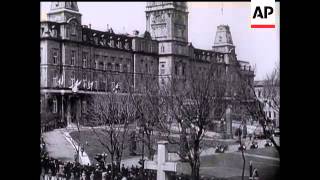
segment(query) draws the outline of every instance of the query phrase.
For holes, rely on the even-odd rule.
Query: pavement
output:
[[[59,159],[63,161],[74,161],[74,157],[75,151],[74,147],[68,141],[64,136],[63,132],[61,129],[57,129],[52,131],[44,133],[43,136],[44,140],[46,144],[46,148],[49,154],[49,156],[54,158]]]
[[[79,146],[71,137],[69,133],[75,130],[77,130],[73,127],[67,127],[69,128],[56,129],[52,131],[44,133],[43,138],[44,136],[44,140],[46,143],[46,147],[50,157],[51,157],[62,160],[63,161],[74,161],[74,156]],[[80,156],[79,161],[81,164],[90,165],[91,163],[88,156],[85,150],[82,154],[80,151]]]

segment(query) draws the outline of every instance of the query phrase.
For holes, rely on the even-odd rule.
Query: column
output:
[[[70,95],[67,99],[67,126],[71,125],[71,106]]]
[[[62,92],[61,106],[61,121],[63,124],[65,119],[64,118],[64,95]]]
[[[226,126],[225,137],[228,138],[233,138],[232,130],[232,126],[231,113],[231,105],[228,105],[225,113],[225,120]]]
[[[81,99],[78,95],[78,97],[75,98],[77,98],[76,103],[76,122],[77,124],[80,123],[81,115]]]

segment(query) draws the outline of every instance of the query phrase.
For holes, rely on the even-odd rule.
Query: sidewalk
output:
[[[75,128],[77,127],[67,127],[69,128],[61,129],[56,129],[52,131],[45,133],[44,134],[44,141],[46,142],[47,146],[47,150],[49,154],[51,157],[59,159],[63,161],[74,161],[74,156],[76,152],[76,150],[79,146],[71,137],[69,133],[70,132],[77,129]],[[88,164],[90,165],[91,163],[88,156],[86,152],[83,152],[83,153],[82,157],[80,151],[80,163],[83,164]]]
[[[75,151],[73,147],[66,139],[61,131],[61,129],[57,129],[52,131],[51,131],[43,134],[44,140],[46,143],[46,147],[50,157],[51,157],[62,160],[63,161],[74,161],[74,155]]]
[[[80,145],[76,144],[78,143],[74,141],[70,135],[69,132],[65,131],[64,134],[64,136],[68,142],[72,145],[75,151],[77,150],[75,149],[81,149]],[[82,154],[80,151],[79,155],[80,159],[80,164],[87,165],[91,165],[91,163],[88,156],[86,152],[84,151]]]

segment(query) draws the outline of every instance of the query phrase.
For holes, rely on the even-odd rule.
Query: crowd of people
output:
[[[113,174],[115,180],[156,180],[157,178],[155,170],[150,170],[144,169],[140,166],[136,165],[137,166],[126,167],[122,164],[122,168],[116,168],[120,166],[113,165],[114,169],[112,174],[112,168],[111,164],[105,165],[103,161],[101,161],[97,164],[93,165],[83,165],[76,161],[72,162],[66,162],[50,157],[46,149],[46,145],[43,138],[41,136],[40,143],[40,180],[111,180]],[[169,180],[191,180],[190,176],[182,174],[170,173]],[[206,180],[217,179],[215,178],[211,178],[201,177],[200,180]]]

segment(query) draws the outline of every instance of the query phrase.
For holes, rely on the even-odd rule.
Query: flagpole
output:
[[[221,2],[221,23],[222,25],[224,21],[223,18],[223,11],[224,7],[223,6],[223,2]]]

